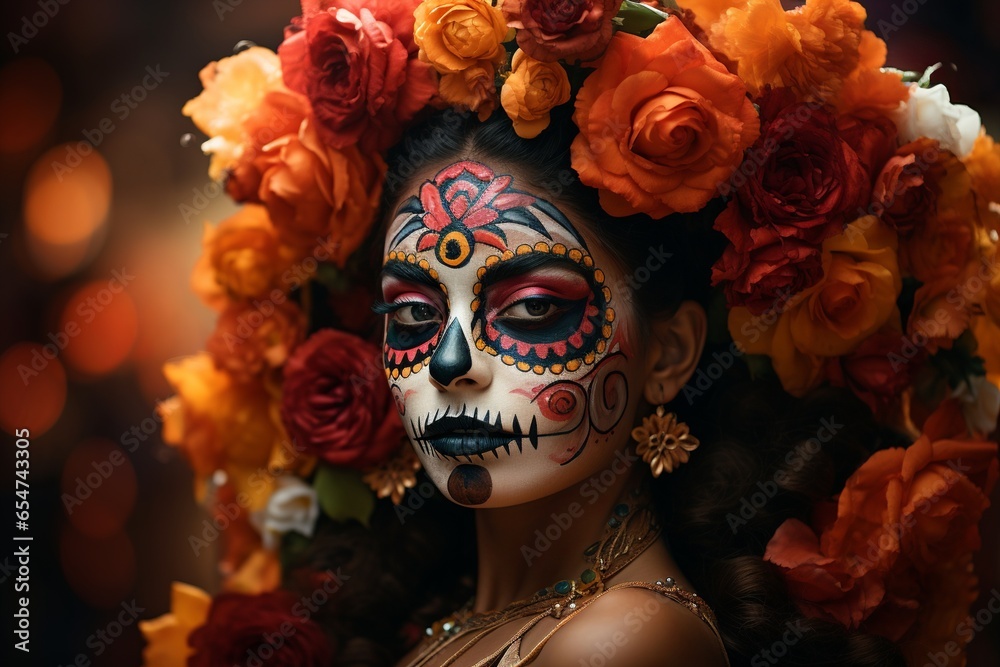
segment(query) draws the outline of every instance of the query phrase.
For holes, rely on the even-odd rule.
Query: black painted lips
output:
[[[510,454],[510,444],[514,443],[521,452],[524,439],[537,450],[538,438],[536,419],[533,415],[528,432],[524,433],[515,415],[511,424],[511,431],[503,430],[501,414],[497,413],[494,424],[469,415],[445,416],[423,424],[417,422],[418,444],[426,451],[430,448],[442,455],[456,458],[461,457],[471,460],[471,456],[478,456],[482,459],[484,453],[493,453],[496,458],[500,458],[497,451],[501,446]]]

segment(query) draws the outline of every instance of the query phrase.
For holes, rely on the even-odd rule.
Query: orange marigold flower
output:
[[[735,341],[749,354],[768,354],[786,392],[799,396],[821,382],[824,359],[851,353],[866,338],[900,315],[895,305],[902,286],[897,260],[897,234],[873,216],[865,216],[848,225],[844,232],[823,241],[823,276],[817,283],[793,296],[778,308],[779,314],[775,323],[771,312],[757,317],[744,307],[733,307],[729,313],[729,330]]]
[[[202,241],[203,250],[192,275],[192,289],[211,307],[221,311],[232,300],[274,297],[273,289],[285,294],[291,286],[281,282],[281,276],[294,262],[298,252],[280,243],[278,233],[271,223],[266,210],[262,206],[248,205],[214,227],[206,223]]]
[[[658,219],[675,212],[697,211],[718,194],[717,186],[728,178],[742,161],[744,151],[759,135],[759,120],[741,81],[720,63],[691,35],[680,20],[672,17],[660,23],[646,39],[622,32],[614,35],[597,69],[588,76],[576,99],[573,120],[580,130],[571,147],[572,165],[584,183],[598,188],[602,207],[612,216],[625,216],[640,211]]]
[[[567,102],[570,98],[570,85],[565,69],[557,62],[542,62],[527,55],[524,51],[518,50],[512,58],[512,72],[503,85],[501,92],[501,104],[513,122],[514,131],[523,138],[534,138],[549,125],[551,109]]]
[[[778,0],[749,0],[743,8],[730,8],[710,30],[711,45],[737,64],[738,72],[752,94],[759,95],[766,85],[792,88],[801,100],[830,100],[839,89],[842,80],[855,70],[859,61],[859,48],[866,12],[859,3],[848,0],[807,0],[805,5],[786,12]]]
[[[963,160],[972,180],[972,186],[978,198],[981,217],[987,227],[993,230],[1000,230],[1000,146],[983,128],[974,143],[972,151]]]
[[[838,111],[843,114],[850,114],[863,118],[870,118],[874,116],[889,116],[896,111],[900,104],[908,99],[910,89],[902,80],[902,73],[897,71],[884,71],[880,69],[885,65],[887,49],[884,41],[866,29],[861,35],[858,66],[843,82],[835,101]]]

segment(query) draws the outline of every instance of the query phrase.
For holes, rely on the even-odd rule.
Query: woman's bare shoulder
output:
[[[700,617],[680,603],[652,590],[627,587],[607,592],[576,614],[552,635],[532,664],[536,667],[564,667],[570,665],[616,667],[665,667],[694,664],[706,667],[726,667],[727,663],[720,644],[712,630]],[[521,651],[522,657],[530,647],[524,646]]]

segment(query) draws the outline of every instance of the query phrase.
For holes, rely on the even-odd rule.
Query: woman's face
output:
[[[637,354],[625,281],[600,242],[569,213],[546,200],[543,191],[518,176],[517,171],[497,169],[481,162],[466,160],[447,165],[405,194],[388,227],[381,280],[386,320],[384,362],[391,391],[410,440],[433,482],[454,501],[468,506],[497,507],[524,503],[559,491],[606,469],[622,475],[632,460],[619,451],[628,440],[641,392],[643,361]]]

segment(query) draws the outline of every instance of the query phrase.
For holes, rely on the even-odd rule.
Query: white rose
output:
[[[319,511],[317,495],[314,489],[299,478],[291,475],[285,475],[276,479],[275,488],[264,509],[254,514],[252,522],[261,534],[264,547],[270,549],[278,547],[282,534],[291,531],[296,531],[308,537],[312,536]]]
[[[963,158],[970,153],[981,128],[981,119],[979,114],[968,106],[951,104],[948,89],[941,83],[925,89],[913,84],[910,88],[910,96],[908,101],[902,103],[895,113],[894,120],[898,128],[901,141],[905,143],[913,141],[922,136],[938,140],[942,148],[950,151],[958,157]]]
[[[964,418],[970,430],[977,434],[988,435],[994,431],[1000,411],[1000,390],[984,376],[975,376],[970,382],[964,382],[952,392],[952,396],[957,398],[961,401]]]

